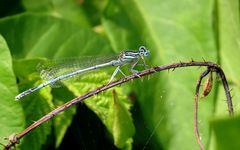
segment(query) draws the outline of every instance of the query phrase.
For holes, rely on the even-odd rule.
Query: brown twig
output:
[[[225,75],[222,69],[219,67],[216,71],[217,74],[220,78],[222,82],[224,88],[227,101],[228,109],[230,115],[233,116],[234,112],[233,108],[232,99],[230,92],[231,90],[230,91],[229,86]]]
[[[202,144],[199,132],[198,123],[198,106],[199,92],[202,80],[205,76],[209,74],[210,70],[208,67],[207,70],[204,71],[200,76],[197,82],[196,90],[194,100],[194,131],[197,141],[198,144],[201,150],[204,150],[204,145]]]
[[[216,72],[216,74],[220,77],[224,87],[225,92],[227,99],[228,109],[230,116],[232,116],[234,112],[233,109],[233,107],[229,88],[225,75],[223,71],[220,67],[216,68],[211,67],[209,66],[200,76],[197,82],[196,90],[195,94],[194,103],[194,131],[196,138],[198,144],[201,150],[204,150],[204,145],[202,144],[199,132],[198,123],[198,110],[199,92],[201,84],[203,78],[207,76],[209,73]]]
[[[91,91],[84,95],[76,98],[60,106],[41,118],[37,121],[32,124],[19,134],[15,135],[15,139],[14,141],[10,141],[6,146],[5,144],[5,149],[8,150],[12,147],[19,142],[19,140],[32,130],[50,119],[54,116],[63,111],[77,104],[90,97],[108,89],[126,82],[133,79],[148,75],[165,70],[173,69],[182,67],[199,66],[205,66],[212,69],[215,69],[219,77],[220,76],[221,77],[226,94],[228,105],[228,109],[230,114],[232,115],[233,113],[232,101],[231,98],[227,81],[223,72],[219,65],[216,64],[211,62],[205,62],[207,61],[201,62],[194,62],[193,60],[189,62],[183,62],[166,65],[155,67],[148,69],[142,71],[136,74],[131,75],[119,80],[110,83],[106,85],[104,85],[92,91]]]

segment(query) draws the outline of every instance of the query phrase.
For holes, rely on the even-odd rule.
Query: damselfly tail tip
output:
[[[19,101],[22,97],[22,95],[20,94],[16,96],[15,99],[17,101]]]
[[[29,89],[19,94],[15,97],[16,100],[20,100],[21,98],[26,96],[33,92],[38,88],[35,87],[30,89]]]

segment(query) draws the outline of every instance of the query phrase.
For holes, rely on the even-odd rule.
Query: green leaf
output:
[[[32,59],[23,59],[13,60],[14,67],[14,71],[17,77],[21,79],[25,78],[31,74],[37,71],[37,67],[36,67],[39,63],[40,62],[47,60],[45,59],[38,58],[34,58]],[[24,65],[27,64],[29,65]],[[23,68],[24,66],[24,70]]]
[[[27,127],[42,117],[46,114],[51,111],[52,108],[50,104],[49,104],[51,97],[48,96],[50,91],[50,89],[48,88],[43,90],[42,89],[41,93],[35,95],[31,95],[23,100],[23,102],[21,102],[25,112]],[[42,146],[47,143],[48,138],[46,138],[50,135],[52,122],[48,120],[48,122],[40,126],[29,133],[28,135],[23,138],[20,145],[20,149],[24,149],[28,150],[35,149],[41,149]],[[30,84],[31,85],[33,85],[33,83],[29,81],[29,85],[28,86],[24,86],[28,88]],[[36,84],[39,84],[39,82],[36,82]]]
[[[52,16],[37,14],[28,13],[19,15],[5,18],[0,20],[0,31],[7,41],[15,58],[35,58],[33,57],[57,58],[76,57],[80,56],[93,55],[104,54],[109,53],[111,49],[109,45],[105,39],[99,35],[88,29],[82,29],[78,26],[67,21]],[[16,30],[11,30],[13,28]],[[38,25],[41,24],[41,26]]]
[[[239,103],[240,95],[240,80],[239,76],[240,72],[239,65],[240,65],[240,61],[238,56],[240,51],[240,46],[238,41],[240,40],[240,32],[239,27],[240,29],[239,14],[239,1],[235,0],[230,1],[218,0],[217,2],[217,6],[219,14],[218,23],[219,29],[218,33],[219,37],[218,41],[220,50],[219,54],[220,56],[221,66],[223,69],[230,84],[230,88],[233,89],[231,93],[233,96],[234,94],[233,100],[234,108],[236,112],[240,112],[240,101]],[[226,103],[223,101],[218,101],[219,106],[218,104],[217,111],[218,115],[226,114]],[[221,90],[219,93],[218,97],[222,97],[222,99],[226,99],[225,94],[223,90]]]
[[[103,25],[101,23],[102,12],[108,1],[109,0],[100,0],[102,1],[96,0],[91,0],[89,1],[82,1],[82,8],[84,9],[85,13],[86,14],[88,19],[91,21],[92,25],[101,25],[99,26]]]
[[[239,1],[235,0],[229,1],[219,0],[215,3],[218,11],[217,17],[218,15],[218,30],[217,35],[218,33],[219,53],[221,63],[221,67],[222,67],[225,73],[227,79],[230,85],[231,93],[233,97],[233,106],[235,113],[239,113],[240,108],[240,104],[239,100],[240,96],[240,81],[239,77],[240,71],[239,67],[240,63],[239,57],[238,57],[240,50],[239,42],[240,38],[240,33],[239,26],[240,28],[239,15]],[[216,139],[217,143],[216,142],[217,149],[239,149],[239,136],[234,133],[239,133],[240,128],[239,127],[239,116],[231,119],[223,119],[214,121],[212,124],[215,135],[212,139]],[[225,92],[222,85],[220,88],[218,95],[216,96],[220,98],[217,104],[218,104],[216,110],[218,116],[227,115],[227,105],[225,99],[226,99]],[[222,140],[223,134],[225,141]],[[211,146],[214,147],[213,143]]]
[[[104,27],[114,49],[119,50],[129,48],[136,49],[141,45],[145,45],[151,51],[151,62],[155,65],[168,64],[181,61],[190,61],[191,59],[199,61],[203,59],[210,61],[217,61],[217,54],[212,25],[213,20],[212,16],[213,6],[213,0],[193,1],[185,1],[180,3],[176,0],[154,1],[155,0],[145,1],[124,0],[122,1],[110,1],[104,13],[103,22]],[[154,143],[155,148],[159,150],[162,144],[165,149],[196,149],[198,146],[194,135],[193,122],[193,101],[196,81],[203,69],[199,70],[193,69],[177,69],[173,72],[169,72],[169,74],[161,73],[162,76],[156,75],[150,80],[139,84],[133,88],[137,94],[137,99],[143,112],[145,122],[149,131],[145,138],[152,140],[157,140],[158,146]],[[200,122],[200,133],[205,146],[209,138],[209,126],[206,120],[213,114],[213,97],[216,90],[213,90],[211,94],[205,100],[200,102],[200,112],[199,116]],[[137,143],[144,147],[146,143]],[[135,131],[137,133],[142,131]]]
[[[76,107],[72,107],[59,114],[54,117],[54,131],[56,139],[55,146],[55,147],[59,147],[63,139],[66,132],[72,121],[74,114],[75,116],[76,111]],[[64,88],[60,88],[58,89],[54,89],[52,93],[53,94],[54,102],[55,107],[59,106],[76,97],[73,93],[68,90],[70,89]],[[62,93],[64,93],[64,97],[63,95]]]
[[[82,27],[90,27],[90,24],[86,15],[82,7],[81,6],[81,2],[74,0],[67,0],[69,1],[61,0],[41,0],[37,1],[27,0],[22,0],[23,5],[26,10],[32,12],[39,12],[45,13],[47,12],[52,15],[55,16],[65,19],[74,23]]]
[[[23,99],[23,108],[26,108],[25,112],[29,115],[29,111],[32,114],[28,118],[30,120],[34,120],[38,119],[49,112],[53,109],[61,105],[71,99],[75,97],[67,88],[60,88],[51,92],[54,98],[52,102],[52,98],[49,87],[46,88],[48,89],[44,89],[39,92],[34,93]],[[36,66],[40,63],[38,62],[47,61],[46,59],[22,59],[14,61],[14,70],[16,74],[21,80],[20,86],[26,89],[30,88],[32,86],[40,84],[39,80],[39,76],[36,72]],[[55,144],[57,148],[60,144],[64,136],[67,129],[70,124],[75,113],[75,106],[65,111],[54,117],[54,131],[56,136],[56,140]],[[46,137],[42,134],[42,140],[34,141],[34,137],[39,137],[40,133],[45,133],[46,136],[50,133],[50,128],[51,124],[49,122],[47,126],[43,125],[44,127],[35,132],[29,138],[31,139],[25,139],[26,142],[22,144],[22,148],[27,148],[23,145],[28,145],[30,141],[34,145],[36,149],[39,149],[42,144],[46,143]],[[35,114],[33,117],[32,115],[33,110],[30,109],[34,109]],[[30,77],[27,80],[26,77]],[[32,104],[29,107],[28,104]],[[64,99],[63,96],[63,92],[64,94]],[[41,99],[40,101],[39,103],[39,99]],[[36,107],[40,109],[36,109]],[[32,122],[28,123],[31,124]]]
[[[84,102],[89,108],[95,112],[105,125],[110,133],[113,134],[114,143],[117,147],[122,148],[132,147],[131,146],[132,142],[129,142],[134,134],[135,130],[131,117],[130,113],[127,111],[129,110],[131,105],[130,101],[126,97],[124,93],[121,88],[117,87],[118,88],[115,88],[117,95],[118,93],[118,98],[116,98],[113,102],[113,95],[111,91],[109,90],[99,94],[84,101]],[[89,74],[91,75],[84,76],[81,78],[81,82],[75,82],[71,84],[67,85],[67,86],[70,90],[74,92],[75,95],[82,95],[92,90],[101,85],[106,83],[109,79],[109,77],[106,73],[102,72],[98,72],[100,73]]]
[[[12,68],[12,61],[9,49],[6,42],[2,36],[0,34],[0,71],[1,69],[0,78],[0,97],[1,95],[0,104],[0,132],[0,143],[5,144],[9,141],[4,140],[4,137],[9,137],[12,133],[17,133],[23,130],[25,123],[25,117],[21,105],[15,101],[14,102],[14,98],[17,93],[17,89],[15,77]]]
[[[39,75],[34,70],[37,63],[37,58],[41,57],[54,58],[60,58],[73,57],[88,55],[109,54],[111,53],[111,49],[107,41],[101,36],[87,29],[82,29],[71,23],[61,19],[46,15],[34,14],[27,13],[25,14],[10,17],[0,20],[0,31],[7,40],[12,49],[12,54],[17,58],[22,58],[19,60],[15,61],[15,72],[20,80],[19,84],[21,91],[25,90],[43,82],[39,77]],[[60,89],[53,90],[52,95],[50,95],[50,87],[46,87],[32,94],[23,99],[24,106],[22,107],[26,108],[26,118],[28,123],[39,118],[54,108],[60,105],[68,100],[72,99],[73,95],[67,89]],[[56,117],[54,120],[54,126],[56,138],[55,146],[59,146],[76,110],[73,108]],[[25,137],[21,148],[26,148],[25,146],[33,147],[39,149],[42,143],[46,143],[47,136],[50,132],[50,128],[51,123],[47,124],[45,122],[39,130],[34,129],[33,134],[29,133],[29,138]],[[101,102],[96,104],[96,100],[88,100],[88,102],[92,104],[90,108],[98,114],[104,123],[106,122],[106,118],[102,118],[110,109],[105,107],[106,99],[99,96],[98,99],[105,100],[105,102]],[[93,89],[103,84],[102,80],[100,77],[101,83],[91,79],[88,80],[82,79],[79,84],[82,84],[80,94],[86,93],[90,87]],[[121,98],[128,109],[130,104],[127,102],[126,98]],[[107,102],[111,100],[113,96],[108,96]],[[32,111],[36,108],[36,114]],[[102,76],[107,76],[108,79],[110,77],[105,74]],[[44,133],[40,137],[40,132]],[[105,111],[97,111],[102,109]],[[105,125],[109,128],[110,125]],[[112,106],[108,104],[107,107]],[[41,140],[37,141],[39,137]],[[27,67],[24,66],[28,63]],[[34,116],[30,116],[31,113]],[[16,30],[11,30],[13,28]],[[30,58],[32,59],[25,59]]]
[[[240,149],[240,142],[239,144],[240,134],[239,136],[240,130],[239,126],[240,124],[240,117],[239,115],[232,118],[227,118],[215,119],[211,121],[211,126],[213,130],[214,136],[216,143],[216,149],[221,150],[236,150]]]
[[[50,89],[51,88],[47,87],[39,91],[38,91],[26,97],[24,97],[22,101],[17,102],[22,104],[22,108],[24,108],[25,120],[26,124],[25,128],[26,128],[33,123],[49,112],[50,112],[53,107],[52,98],[50,93]],[[30,59],[28,60],[15,60],[14,63],[14,71],[18,73],[15,74],[19,77],[20,81],[19,83],[20,89],[20,91],[22,91],[29,88],[33,86],[35,86],[41,83],[41,81],[37,72],[36,71],[36,66],[32,64],[36,64],[37,60],[43,60],[41,59]],[[47,141],[47,136],[50,135],[51,131],[51,126],[52,124],[50,120],[49,122],[35,129],[21,140],[19,148],[28,150],[33,149],[41,149],[42,145],[46,143]],[[28,64],[27,67],[26,66],[25,68],[26,64]]]
[[[114,141],[115,145],[119,148],[126,149],[132,149],[131,147],[133,140],[132,138],[135,133],[135,129],[131,116],[129,112],[126,108],[118,98],[118,93],[115,91],[113,91],[114,102],[113,103],[112,109],[113,113],[112,118],[113,116],[113,133]]]
[[[41,0],[37,2],[35,1],[26,0],[22,0],[22,3],[25,8],[26,9],[32,11],[44,11],[51,10],[52,8],[52,1],[50,0]]]

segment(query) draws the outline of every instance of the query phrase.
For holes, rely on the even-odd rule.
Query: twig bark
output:
[[[220,78],[222,82],[225,92],[225,93],[227,100],[228,109],[230,116],[232,116],[234,112],[233,109],[233,107],[230,92],[229,88],[225,75],[223,71],[220,67],[216,68],[212,67],[209,66],[200,76],[197,82],[196,90],[195,94],[194,103],[194,131],[196,138],[198,144],[201,150],[204,150],[204,146],[201,141],[201,138],[199,133],[198,120],[198,110],[199,92],[201,84],[203,78],[207,76],[209,73],[216,72],[216,73]]]
[[[221,77],[225,91],[227,99],[228,107],[229,114],[232,115],[233,114],[233,110],[231,96],[229,90],[228,84],[225,76],[222,70],[219,65],[216,64],[211,62],[196,62],[192,60],[193,61],[187,62],[183,62],[170,64],[151,68],[149,69],[144,70],[136,74],[131,75],[119,80],[110,83],[106,85],[104,85],[92,91],[91,91],[84,95],[76,98],[60,106],[47,114],[32,124],[19,134],[15,135],[13,139],[9,139],[9,144],[5,145],[4,149],[8,150],[10,149],[18,143],[20,139],[30,132],[32,130],[50,119],[54,116],[63,111],[77,104],[90,97],[108,89],[134,79],[144,76],[152,74],[158,72],[166,70],[184,67],[199,66],[203,66],[216,70],[216,73]],[[198,114],[195,111],[196,115]],[[197,119],[196,122],[197,124]]]
[[[227,101],[228,109],[230,115],[232,116],[234,113],[232,101],[232,98],[230,92],[229,86],[225,75],[222,69],[219,67],[216,71],[217,74],[220,78],[222,82],[224,88]]]
[[[204,145],[202,144],[199,132],[198,123],[198,108],[199,92],[201,84],[203,78],[208,75],[211,70],[208,67],[207,70],[204,71],[200,76],[197,82],[196,90],[194,100],[194,131],[197,141],[198,144],[201,150],[204,150]]]

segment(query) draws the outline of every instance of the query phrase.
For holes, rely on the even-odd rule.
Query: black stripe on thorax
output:
[[[131,59],[135,59],[139,57],[139,53],[134,51],[124,51],[120,53],[119,58],[124,58],[129,59],[127,58]]]

